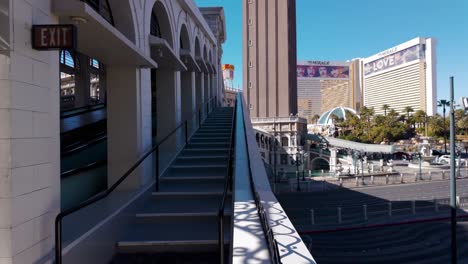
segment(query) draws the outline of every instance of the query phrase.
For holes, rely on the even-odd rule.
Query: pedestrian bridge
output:
[[[335,147],[347,149],[350,149],[364,153],[364,152],[371,153],[393,153],[397,151],[394,145],[390,145],[370,144],[362,143],[331,137],[326,137],[316,134],[308,134],[305,138],[311,140],[325,144],[329,147]]]

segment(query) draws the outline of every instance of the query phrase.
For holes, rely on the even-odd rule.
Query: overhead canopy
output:
[[[200,67],[203,73],[210,73],[210,71],[207,65],[201,57],[197,56],[196,59],[197,63]]]
[[[149,41],[151,52],[151,56],[158,64],[158,69],[163,69],[179,71],[186,71],[187,69],[183,63],[174,52],[173,50],[167,42],[167,41],[161,38],[149,34]]]
[[[198,65],[195,59],[190,52],[190,50],[186,49],[181,49],[180,52],[180,56],[188,71],[199,72],[201,72],[201,69]]]
[[[77,46],[76,50],[90,57],[93,57],[107,65],[112,66],[128,66],[158,68],[158,66],[156,62],[146,55],[131,41],[117,29],[110,24],[98,13],[91,7],[83,1],[69,0],[55,0],[53,6],[54,10],[54,14],[58,16],[60,24],[75,24],[77,28]],[[76,24],[76,18],[82,19]],[[74,20],[70,19],[74,16]]]
[[[215,66],[213,65],[215,64],[210,63],[210,65],[214,74],[217,74],[217,71]]]

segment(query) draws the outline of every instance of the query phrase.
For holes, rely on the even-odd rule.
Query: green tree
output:
[[[390,107],[388,104],[384,104],[382,107],[382,110],[384,110],[384,116],[387,116],[387,110],[391,108]]]

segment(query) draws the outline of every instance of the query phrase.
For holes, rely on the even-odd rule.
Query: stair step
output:
[[[229,152],[229,148],[203,148],[199,147],[201,148],[185,148],[181,153],[181,155],[217,155],[228,154]]]
[[[190,240],[168,241],[124,241],[118,242],[117,246],[120,253],[136,253],[140,252],[145,253],[150,252],[157,253],[161,253],[168,252],[175,253],[198,252],[196,253],[216,252],[217,257],[218,240],[210,240]],[[225,245],[229,245],[231,239],[227,238],[223,241],[225,241]],[[202,263],[207,263],[205,262],[199,262]],[[199,257],[197,253],[197,258]],[[172,260],[175,258],[171,258]]]
[[[177,182],[181,181],[186,182],[193,181],[197,182],[209,180],[210,181],[224,181],[225,177],[223,176],[215,177],[217,176],[211,176],[213,177],[207,176],[206,177],[200,176],[194,176],[192,177],[161,177],[160,181],[163,182]]]
[[[182,155],[177,159],[184,160],[192,160],[209,159],[227,159],[228,157],[228,155],[198,155],[200,156],[192,155]]]
[[[224,142],[189,142],[187,148],[196,148],[203,147],[220,148],[224,148],[229,147],[230,143],[231,142],[228,141]]]
[[[169,192],[165,192],[165,195],[152,195],[148,201],[139,208],[138,213],[187,213],[210,212],[217,212],[222,198],[222,191],[213,191],[211,192],[205,192],[199,196],[199,192],[174,192],[174,195],[168,195]],[[232,211],[232,194],[228,191],[226,201],[226,211]]]
[[[164,181],[162,178],[159,190],[161,192],[190,192],[194,193],[215,192],[220,192],[224,190],[225,181],[225,177],[220,177],[215,176],[211,177],[164,177]]]
[[[219,216],[217,211],[212,211],[210,212],[204,212],[176,213],[142,213],[136,214],[137,219],[138,218],[175,218],[188,217],[192,218],[199,217],[215,217]],[[230,212],[226,212],[225,214],[226,216],[230,216],[233,214]]]
[[[206,165],[204,166],[213,165],[217,165],[222,164],[227,165],[228,161],[228,155],[196,155],[180,155],[175,162],[175,165]]]
[[[221,192],[152,192],[152,196],[154,197],[178,196],[176,197],[187,196],[222,196],[223,194],[223,192],[219,191]]]
[[[188,165],[172,165],[171,168],[174,169],[191,169],[202,168],[206,169],[215,168],[226,168],[227,166],[227,164],[219,164],[201,165],[195,165],[192,164]]]

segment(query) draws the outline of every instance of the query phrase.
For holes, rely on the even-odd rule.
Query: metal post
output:
[[[198,128],[202,127],[201,126],[201,109],[199,109],[198,112]]]
[[[187,146],[188,142],[188,122],[186,119],[184,126],[185,124],[185,146]]]
[[[433,200],[435,212],[439,212],[439,209],[437,199],[434,198]]]
[[[58,264],[62,264],[62,241],[61,237],[62,235],[62,223],[56,220],[55,223],[56,227],[55,242],[55,263]]]
[[[155,151],[156,155],[155,170],[155,191],[158,192],[159,190],[159,157],[160,159],[159,150],[159,146],[158,146]]]
[[[314,209],[312,209],[310,210],[311,216],[311,224],[314,225],[315,223],[315,218]]]
[[[341,223],[342,221],[341,207],[339,207],[337,208],[338,218],[338,223]]]
[[[388,186],[389,180],[389,175],[386,175],[386,183]]]
[[[300,186],[299,176],[299,172],[296,170],[297,185],[297,189],[296,190],[300,192],[301,191]]]
[[[419,174],[420,180],[423,180],[422,175],[422,160],[421,153],[417,153],[419,154]]]
[[[391,218],[392,214],[392,202],[390,202],[392,201],[388,202],[388,214]]]
[[[367,205],[365,204],[363,204],[363,210],[364,220],[367,221],[368,220],[367,211]]]
[[[456,168],[455,159],[455,116],[454,93],[454,80],[453,75],[450,79],[450,192],[451,214],[451,257],[452,263],[457,264],[457,252],[456,229],[457,222],[456,217],[456,177],[455,172]]]

